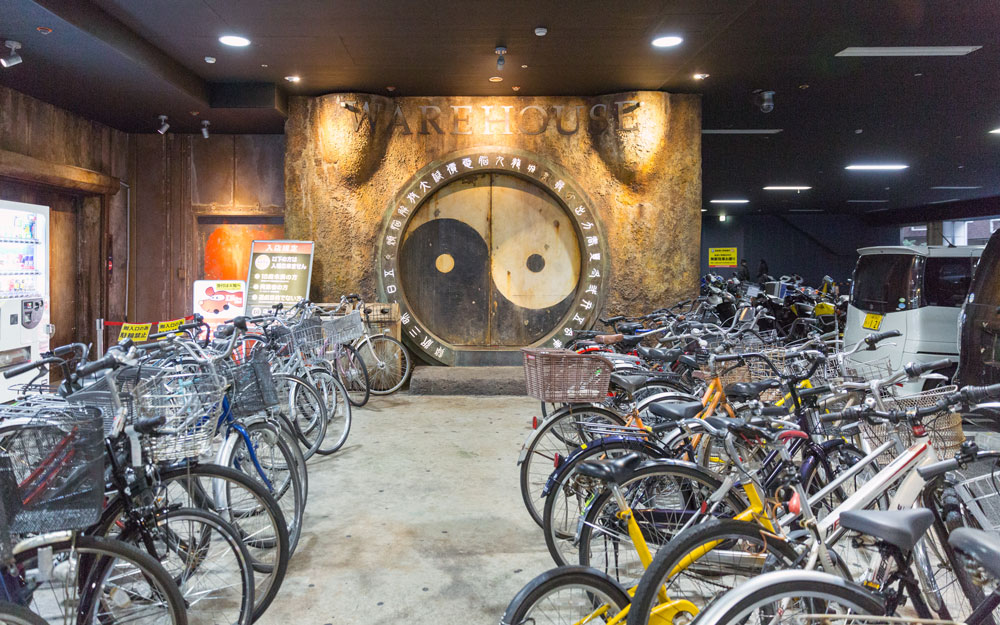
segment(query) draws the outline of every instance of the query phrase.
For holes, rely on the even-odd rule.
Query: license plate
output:
[[[883,315],[877,314],[866,314],[863,324],[863,329],[875,330],[879,330],[881,324],[883,319]]]

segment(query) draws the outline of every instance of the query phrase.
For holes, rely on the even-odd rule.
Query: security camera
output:
[[[754,90],[754,104],[764,113],[771,113],[774,109],[774,91]]]

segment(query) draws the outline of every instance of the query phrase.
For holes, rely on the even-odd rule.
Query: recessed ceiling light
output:
[[[710,203],[717,204],[745,204],[749,203],[749,199],[714,199],[709,201]]]
[[[676,36],[663,36],[653,39],[651,43],[655,47],[673,47],[679,45],[683,42],[683,38]]]
[[[860,199],[862,200],[856,199],[851,200],[847,200],[847,203],[888,203],[889,200],[884,199],[868,200]]]
[[[213,64],[216,62],[216,58],[211,56],[204,56],[204,61],[209,64]]]
[[[387,85],[386,90],[390,92],[394,92],[396,89],[396,87],[394,86],[388,86]]]
[[[766,134],[776,134],[782,132],[784,129],[703,129],[701,134],[745,134],[749,135]]]
[[[692,77],[696,80],[704,80],[711,76],[709,75],[711,74],[703,73],[695,73]]]
[[[267,68],[269,67],[268,64],[261,64],[262,69],[263,68]]]
[[[941,190],[971,190],[983,188],[980,186],[934,186],[930,189]]]
[[[534,30],[534,34],[537,36],[542,37],[547,35],[548,31],[546,27],[536,27]]]
[[[720,222],[724,222],[727,220],[727,216],[723,214],[724,215],[719,215],[719,220]]]
[[[522,64],[521,67],[523,69],[527,69],[529,66],[526,64]]]
[[[895,171],[907,169],[909,165],[903,164],[853,164],[845,167],[846,170],[869,171]]]
[[[966,55],[981,48],[983,46],[926,46],[900,47],[887,46],[883,47],[848,47],[834,55],[840,57],[897,57],[902,56],[906,57],[921,56],[959,56]]]
[[[288,76],[284,76],[285,80],[293,83],[297,83],[301,80],[300,76],[295,75],[292,75]]]
[[[762,189],[772,191],[796,191],[809,190],[813,187],[809,186],[766,186]]]
[[[803,83],[798,86],[799,89],[804,90],[808,89],[810,85],[806,83]]]
[[[40,33],[40,34],[47,35],[52,33],[53,32],[52,28],[41,26],[36,28],[36,31]]]
[[[250,40],[244,37],[233,35],[226,35],[219,37],[219,41],[225,45],[236,47],[244,47],[250,45]]]
[[[997,128],[990,131],[988,132],[991,134],[1000,134],[1000,128]]]
[[[498,82],[502,82],[503,78],[499,76],[493,76],[489,78],[490,83],[491,82],[498,83]]]
[[[516,92],[520,90],[520,86],[512,86],[512,90]]]

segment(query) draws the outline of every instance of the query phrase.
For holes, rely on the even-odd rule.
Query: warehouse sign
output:
[[[732,247],[730,248],[709,248],[709,267],[737,267],[737,248]]]
[[[257,316],[265,313],[274,306],[280,303],[287,307],[294,304],[307,297],[309,292],[314,245],[312,241],[296,241],[273,240],[269,241],[253,241],[248,274],[246,310],[250,316]]]

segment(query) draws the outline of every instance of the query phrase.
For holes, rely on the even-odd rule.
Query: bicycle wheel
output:
[[[592,431],[602,426],[624,426],[624,419],[612,411],[595,406],[583,405],[573,405],[555,412],[534,431],[522,449],[518,461],[520,468],[520,489],[524,503],[533,520],[542,527],[544,500],[541,494],[558,458],[567,458],[583,443],[597,437]]]
[[[48,625],[44,619],[27,608],[23,606],[8,602],[0,602],[0,624],[7,625]]]
[[[548,571],[533,579],[514,597],[501,620],[499,625],[567,625],[589,623],[595,624],[606,622],[622,612],[629,604],[629,597],[625,590],[612,579],[594,570],[578,566],[568,566]]]
[[[699,621],[716,625],[745,625],[757,623],[800,625],[827,625],[831,623],[871,623],[871,619],[859,618],[853,621],[842,616],[850,614],[882,616],[885,611],[881,602],[865,589],[834,575],[822,572],[794,570],[771,573],[759,577],[723,595],[699,615]],[[636,599],[628,617],[627,625],[647,625],[650,621],[649,610],[638,608],[638,590]],[[833,619],[824,615],[834,615]]]
[[[316,452],[321,455],[329,455],[340,449],[346,442],[352,422],[352,409],[347,390],[337,377],[324,370],[310,370],[309,379],[314,385],[326,408],[327,426],[324,435]]]
[[[682,531],[658,551],[636,589],[629,617],[629,625],[646,624],[652,611],[659,602],[659,593],[662,587],[672,599],[684,598],[701,610],[720,594],[743,584],[765,572],[791,568],[797,557],[795,550],[783,540],[767,533],[756,523],[731,520],[712,520]]]
[[[179,588],[187,606],[192,621],[199,623],[224,623],[234,625],[249,625],[252,621],[254,606],[254,578],[249,555],[237,531],[216,514],[197,509],[188,508],[172,510],[157,515],[153,524],[148,524],[142,529],[131,525],[119,538],[139,548],[150,550],[171,576]]]
[[[385,335],[372,335],[361,340],[357,345],[358,351],[369,373],[371,393],[377,395],[387,395],[399,390],[404,384],[411,373],[412,363],[407,350],[400,341]]]
[[[268,410],[283,417],[293,425],[297,437],[302,446],[305,459],[311,458],[319,448],[326,434],[327,422],[327,408],[318,390],[305,378],[289,374],[274,374],[274,379],[279,405]]]
[[[265,487],[279,505],[286,521],[288,529],[290,554],[294,554],[301,531],[306,503],[299,474],[296,468],[296,458],[289,445],[282,437],[279,427],[263,421],[259,421],[244,426],[250,444],[249,448],[245,437],[237,430],[229,434],[217,460],[218,464],[239,470]]]
[[[349,344],[340,345],[332,364],[334,372],[347,391],[349,400],[353,406],[360,407],[366,404],[370,397],[370,380],[367,367],[355,347]]]
[[[672,540],[721,486],[722,481],[707,471],[667,460],[650,463],[639,468],[630,479],[621,485],[622,492],[630,506],[651,552],[655,554]],[[609,488],[595,498],[588,508],[579,533],[579,563],[603,571],[627,587],[636,584],[646,571],[629,535],[626,522],[617,516],[619,508],[611,492]],[[730,490],[716,514],[730,517],[746,506],[734,491]]]
[[[278,504],[262,485],[239,471],[213,464],[199,464],[159,471],[158,501],[183,507],[198,507],[217,513],[237,531],[248,551],[255,576],[255,597],[254,620],[260,617],[274,599],[284,579],[290,555],[288,534],[286,522]]]
[[[82,623],[123,624],[127,623],[184,625],[188,623],[185,601],[172,577],[154,558],[121,541],[106,538],[60,533],[58,539],[51,541],[35,540],[22,550],[15,550],[14,566],[6,577],[16,579],[21,587],[24,605],[51,625],[78,625]]]

